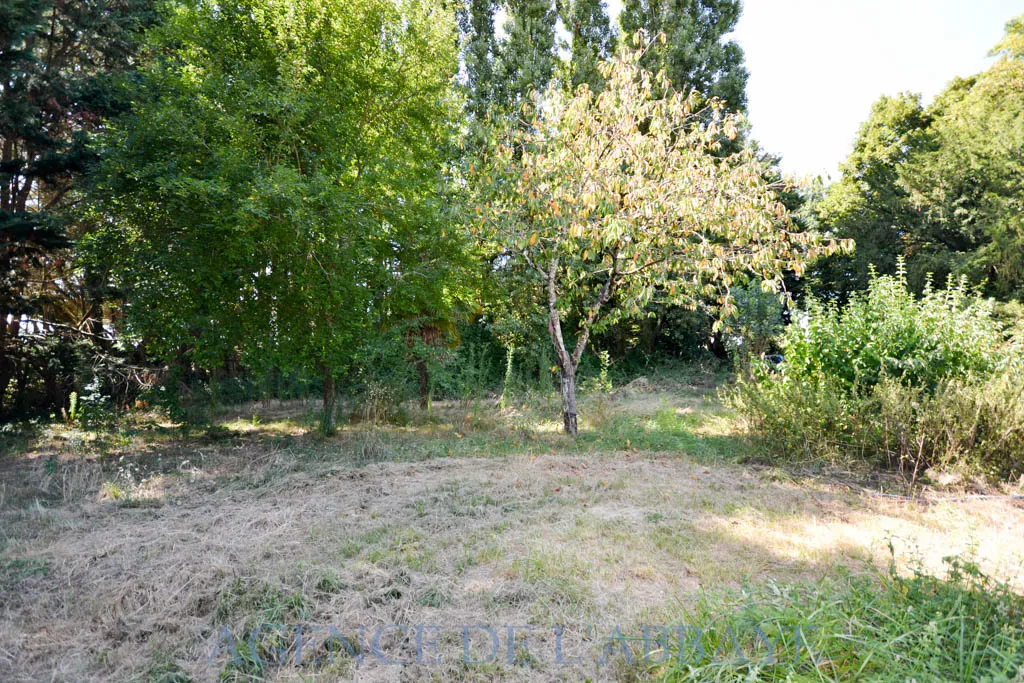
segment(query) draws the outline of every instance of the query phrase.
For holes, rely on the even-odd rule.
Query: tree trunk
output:
[[[330,368],[323,367],[323,414],[321,423],[321,427],[324,434],[328,436],[335,434],[336,430],[335,420],[336,404],[336,383],[334,373]]]
[[[425,360],[421,358],[417,358],[414,362],[417,370],[419,389],[419,405],[421,409],[428,410],[430,401],[430,382],[429,369]]]
[[[565,433],[574,436],[578,434],[575,379],[576,367],[560,367],[560,383],[564,429]]]

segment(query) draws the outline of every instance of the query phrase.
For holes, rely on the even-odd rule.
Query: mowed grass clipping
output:
[[[585,399],[581,437],[566,439],[544,398],[499,409],[488,401],[437,404],[429,414],[411,409],[402,423],[349,423],[336,439],[318,437],[309,404],[253,405],[223,416],[209,429],[146,422],[140,416],[106,434],[63,427],[38,427],[0,461],[0,679],[18,681],[394,680],[784,680],[1013,680],[1020,650],[1019,598],[1000,581],[1013,579],[1024,562],[1024,509],[1010,500],[911,502],[874,496],[842,480],[747,464],[758,448],[739,429],[737,417],[716,403],[714,387],[636,385]],[[387,624],[434,624],[444,629],[445,662],[437,665],[384,666],[372,654],[372,634]],[[482,664],[463,664],[459,628],[467,624],[495,625],[503,639],[500,657]],[[505,625],[530,625],[537,630],[528,648],[514,647],[514,664],[508,661]],[[293,640],[296,626],[334,626],[339,638],[311,637],[300,652]],[[416,641],[391,630],[380,646],[393,658],[408,656]],[[644,626],[688,629],[663,647],[643,641]],[[566,657],[582,660],[570,666],[555,664],[555,626],[565,627]],[[947,555],[976,558],[977,566],[962,561],[948,577]],[[900,561],[894,574],[879,569],[892,561],[891,542]],[[225,628],[238,655],[226,650]]]

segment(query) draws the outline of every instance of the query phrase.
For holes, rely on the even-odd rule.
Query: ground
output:
[[[434,404],[428,414],[412,408],[395,424],[352,423],[333,439],[315,435],[311,403],[258,403],[220,415],[216,429],[192,430],[141,417],[104,435],[67,426],[9,438],[0,465],[0,680],[207,680],[264,676],[276,680],[617,680],[648,675],[641,653],[644,625],[681,625],[700,597],[756,585],[813,584],[840,571],[860,572],[891,561],[890,544],[899,563],[939,571],[945,555],[972,557],[992,576],[1013,581],[1024,562],[1024,502],[1009,497],[960,499],[948,493],[927,490],[925,502],[880,495],[875,484],[831,470],[799,471],[761,465],[737,418],[719,404],[717,386],[642,382],[582,401],[583,433],[574,441],[558,433],[557,406],[546,396],[502,409],[492,401]],[[262,668],[247,646],[250,638],[269,665]],[[513,633],[516,644],[509,653],[509,626],[531,626]]]

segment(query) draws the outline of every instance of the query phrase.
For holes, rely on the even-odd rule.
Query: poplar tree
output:
[[[643,65],[654,72],[664,70],[673,87],[684,91],[695,90],[705,97],[715,97],[725,101],[729,110],[743,112],[746,108],[746,86],[748,73],[745,67],[743,51],[734,41],[725,41],[725,36],[733,31],[740,17],[742,5],[741,0],[626,0],[620,18],[621,29],[627,37],[642,29],[650,39],[663,32],[665,42],[658,41],[644,56]]]
[[[469,0],[459,9],[458,16],[461,47],[465,71],[465,86],[467,94],[467,108],[471,115],[478,121],[484,118],[493,102],[496,88],[495,62],[497,55],[497,42],[495,32],[495,22],[496,4],[493,0]]]
[[[560,12],[562,20],[569,37],[570,58],[567,65],[567,85],[573,90],[585,83],[594,93],[604,88],[604,79],[598,67],[599,62],[609,59],[614,53],[616,37],[602,0],[564,0]]]
[[[506,6],[507,17],[504,27],[506,35],[499,48],[499,58],[497,99],[500,105],[507,110],[516,112],[529,101],[532,91],[543,91],[555,75],[558,59],[556,52],[556,26],[557,14],[552,0],[509,0]]]

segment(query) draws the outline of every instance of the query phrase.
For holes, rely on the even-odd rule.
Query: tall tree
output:
[[[560,374],[564,431],[577,433],[576,373],[592,333],[625,316],[637,314],[657,294],[676,304],[693,304],[702,297],[716,296],[724,318],[732,312],[730,287],[739,275],[750,274],[778,286],[786,270],[802,271],[806,258],[821,249],[814,235],[793,230],[773,188],[767,182],[765,165],[750,148],[728,155],[717,154],[724,138],[735,137],[738,118],[712,102],[709,112],[695,105],[700,97],[673,92],[667,82],[658,81],[638,64],[642,54],[636,51],[605,65],[606,89],[596,96],[584,90],[570,96],[554,86],[545,93],[545,104],[525,127],[513,127],[485,171],[492,180],[482,186],[493,191],[483,207],[480,228],[503,249],[505,259],[526,265],[546,310],[549,336],[556,354]]]
[[[567,85],[574,90],[582,84],[586,84],[595,93],[604,87],[604,79],[599,68],[599,63],[611,58],[614,53],[616,37],[602,0],[561,0],[560,5],[560,16],[570,39],[568,45],[570,56],[567,65]]]
[[[723,99],[731,111],[745,111],[747,73],[742,49],[733,41],[723,40],[737,25],[742,9],[741,0],[626,0],[619,20],[624,36],[632,36],[642,29],[650,39],[664,33],[665,41],[655,43],[645,56],[643,66],[654,72],[664,70],[674,88],[685,91],[693,89],[705,96]]]
[[[119,123],[97,193],[108,228],[93,240],[94,255],[111,263],[129,298],[128,317],[132,330],[148,340],[152,351],[168,358],[185,351],[199,366],[217,367],[227,354],[240,353],[245,363],[320,374],[324,389],[323,429],[334,431],[336,381],[356,363],[379,330],[426,308],[445,306],[451,236],[441,219],[443,174],[454,124],[455,18],[429,0],[243,0],[226,5],[194,1],[180,3],[154,38],[151,61],[136,112]]]
[[[820,289],[843,300],[851,291],[866,287],[871,266],[884,274],[895,274],[898,258],[905,261],[908,284],[919,293],[930,278],[943,282],[949,276],[967,275],[975,284],[986,283],[987,293],[1006,300],[1024,295],[1024,206],[1021,199],[1024,180],[1024,102],[1019,95],[1024,84],[1024,16],[1008,23],[1006,39],[992,53],[1000,59],[987,71],[969,79],[956,79],[925,109],[917,96],[882,97],[874,106],[843,169],[843,178],[831,187],[815,211],[823,229],[858,242],[855,255],[828,260],[817,274]]]
[[[901,181],[902,169],[914,154],[930,144],[932,116],[923,108],[919,96],[905,93],[894,97],[885,96],[873,105],[870,119],[862,125],[850,156],[841,167],[842,179],[829,187],[823,200],[816,205],[815,214],[822,227],[836,235],[856,241],[856,252],[851,255],[837,255],[823,261],[815,270],[813,286],[821,297],[845,301],[852,292],[866,288],[873,268],[882,274],[895,274],[898,259],[907,255],[909,246],[923,230],[923,218],[911,203],[909,193]],[[938,264],[939,255],[934,254],[928,259],[932,271],[941,268],[941,275],[950,272],[951,264]],[[922,286],[925,273],[915,270],[911,280],[918,292]]]
[[[496,4],[494,0],[468,0],[459,10],[458,19],[461,38],[460,42],[466,75],[467,108],[476,120],[483,120],[493,103],[496,87],[495,61],[497,54],[497,42],[495,32],[495,22]]]
[[[59,252],[70,245],[68,228],[74,221],[75,189],[91,161],[89,139],[107,117],[124,110],[128,102],[118,97],[117,76],[131,70],[140,33],[153,19],[152,3],[144,0],[99,0],[72,3],[61,0],[16,0],[0,6],[0,412],[15,369],[24,315],[39,315],[48,299],[59,295],[58,289],[74,288],[75,275],[58,265],[69,262],[68,254]],[[56,276],[50,281],[38,276],[44,271]]]
[[[506,36],[500,45],[498,101],[505,108],[516,112],[529,101],[531,91],[544,91],[555,74],[558,58],[556,51],[556,28],[557,14],[552,0],[508,0],[506,7],[507,18],[504,27]]]
[[[901,178],[914,206],[926,218],[929,231],[919,237],[923,247],[936,245],[954,273],[966,275],[975,282],[985,282],[987,294],[1003,299],[1024,297],[1024,97],[1024,14],[1008,23],[1006,37],[991,53],[999,58],[990,69],[968,81],[955,82],[934,106],[933,145],[921,151],[902,169]],[[907,253],[908,268],[922,269],[921,258],[912,250]]]

